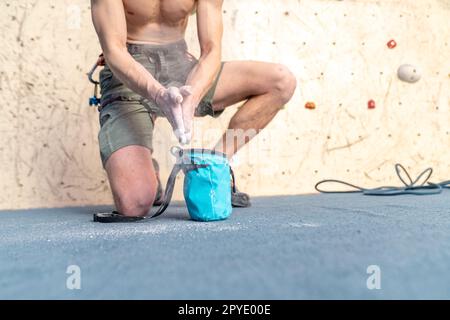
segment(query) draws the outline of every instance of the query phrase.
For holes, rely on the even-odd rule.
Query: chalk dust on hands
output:
[[[174,87],[170,87],[166,89],[162,89],[158,94],[156,100],[157,104],[168,120],[172,127],[175,134],[177,138],[181,144],[188,144],[189,142],[186,135],[185,125],[183,119],[183,113],[182,106],[183,100],[191,94],[191,90],[189,86],[185,86],[180,88]]]

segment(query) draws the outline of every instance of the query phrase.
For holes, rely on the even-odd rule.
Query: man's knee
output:
[[[116,196],[116,202],[117,210],[122,214],[126,216],[134,216],[132,217],[140,216],[138,217],[146,216],[151,209],[155,200],[156,191],[153,192],[150,190],[144,193],[143,191],[134,192],[130,190]]]
[[[275,64],[273,72],[274,72],[274,92],[281,100],[283,104],[284,104],[290,101],[296,89],[297,85],[297,81],[295,75],[290,71],[288,67],[280,64]]]

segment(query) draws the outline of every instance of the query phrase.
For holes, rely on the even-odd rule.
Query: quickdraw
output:
[[[94,84],[94,94],[93,96],[89,98],[89,106],[94,106],[96,107],[100,105],[100,98],[98,95],[98,91],[99,81],[93,80],[93,76],[95,72],[98,67],[105,66],[105,59],[103,54],[100,54],[98,58],[96,63],[95,64],[87,74],[89,81]]]

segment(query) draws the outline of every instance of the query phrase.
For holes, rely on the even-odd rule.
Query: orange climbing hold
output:
[[[375,101],[373,100],[369,100],[368,103],[368,108],[371,109],[375,109],[376,105]]]
[[[387,44],[388,48],[390,49],[394,49],[397,45],[396,41],[392,39],[393,40],[390,40]]]
[[[308,102],[305,104],[305,108],[308,109],[312,110],[316,108],[316,106],[314,102]]]

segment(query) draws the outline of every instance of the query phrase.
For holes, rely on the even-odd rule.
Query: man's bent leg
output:
[[[232,118],[229,124],[229,130],[223,136],[214,149],[225,153],[230,158],[244,145],[247,143],[266,126],[292,97],[296,88],[296,79],[289,69],[284,66],[279,64],[249,61],[225,62],[213,99],[213,110],[218,111],[242,101],[247,100],[244,105],[240,108]]]
[[[106,162],[105,167],[108,177],[117,211],[126,216],[146,216],[150,210],[155,199],[158,183],[152,161],[152,156],[151,151],[147,148],[142,146],[132,145],[120,149],[114,152]]]

